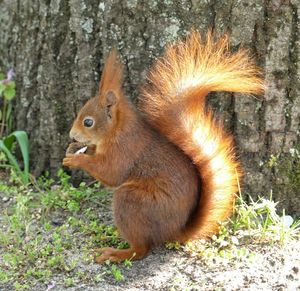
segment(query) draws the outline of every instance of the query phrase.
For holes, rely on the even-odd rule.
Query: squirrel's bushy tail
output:
[[[205,98],[210,91],[221,91],[240,92],[258,94],[263,92],[264,86],[258,69],[245,50],[241,49],[234,53],[230,53],[228,46],[228,37],[225,36],[216,41],[210,31],[203,40],[198,32],[192,31],[186,40],[172,45],[167,48],[164,56],[156,61],[148,76],[148,84],[144,86],[140,100],[140,108],[145,114],[149,122],[166,136],[189,156],[198,169],[201,180],[201,196],[195,213],[179,240],[184,241],[192,238],[209,237],[218,230],[219,223],[228,217],[231,213],[234,200],[234,194],[238,189],[238,179],[240,175],[239,164],[236,159],[232,137],[225,132],[221,124],[214,119],[211,109],[206,107]]]

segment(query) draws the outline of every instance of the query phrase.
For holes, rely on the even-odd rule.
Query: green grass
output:
[[[246,203],[240,193],[236,200],[234,213],[230,220],[222,224],[218,235],[214,235],[211,241],[205,241],[203,240],[187,243],[186,250],[202,257],[205,259],[210,258],[214,260],[224,260],[229,261],[254,260],[257,254],[251,250],[253,245],[266,244],[275,244],[283,246],[288,242],[295,239],[300,239],[300,220],[294,219],[284,213],[279,214],[277,210],[277,203],[273,202],[271,194],[270,199],[260,198],[256,201],[251,200],[251,203]]]
[[[29,171],[29,143],[27,133],[23,131],[15,131],[10,134],[4,138],[0,139],[0,150],[5,154],[8,163],[0,164],[0,167],[6,168],[11,166],[17,174],[16,177],[19,181],[25,185],[28,184],[30,176]],[[15,142],[19,145],[23,160],[23,171],[14,154]]]
[[[120,238],[116,229],[111,223],[110,202],[111,194],[97,183],[89,186],[82,182],[78,188],[71,187],[69,175],[59,170],[58,177],[58,183],[48,177],[39,177],[31,187],[25,185],[17,186],[12,182],[6,183],[0,181],[0,191],[9,201],[7,206],[1,210],[0,245],[0,286],[17,290],[25,289],[32,290],[37,284],[46,287],[52,284],[53,278],[62,278],[54,284],[66,287],[74,286],[80,282],[97,283],[102,281],[109,276],[118,282],[124,279],[123,269],[132,268],[132,263],[129,259],[120,266],[108,262],[92,272],[90,270],[93,263],[93,249],[100,247],[111,246],[119,248],[127,248],[127,243]],[[235,261],[251,260],[255,259],[256,254],[251,247],[256,244],[278,244],[282,245],[291,240],[299,237],[299,221],[294,221],[292,225],[286,226],[282,218],[285,214],[279,215],[276,210],[277,204],[270,199],[262,198],[255,202],[248,204],[239,196],[236,203],[234,215],[228,222],[222,225],[219,234],[213,237],[211,241],[205,241],[201,240],[189,243],[184,247],[177,243],[168,243],[166,247],[176,249],[184,249],[202,258],[206,261],[216,260]]]
[[[101,221],[100,205],[109,207],[110,203],[108,192],[97,183],[88,188],[84,182],[77,188],[70,186],[68,175],[60,170],[59,175],[59,183],[55,183],[52,179],[42,177],[37,180],[34,186],[30,187],[8,185],[0,181],[0,191],[6,195],[12,202],[8,208],[4,209],[2,215],[4,222],[0,231],[0,290],[1,284],[7,284],[17,289],[30,289],[36,284],[50,284],[53,276],[59,274],[64,274],[64,280],[58,283],[68,287],[72,286],[79,281],[96,282],[100,280],[100,275],[89,272],[89,268],[85,268],[81,265],[88,265],[93,263],[93,248],[111,246],[122,248],[127,246],[126,242],[120,239],[114,226]],[[117,266],[111,264],[103,267],[101,277],[109,275],[120,281],[123,277]]]
[[[272,200],[272,194],[269,199],[263,198],[259,198],[258,201],[253,201],[249,204],[246,203],[241,196],[238,197],[236,205],[236,211],[232,219],[229,227],[230,227],[235,235],[239,236],[242,234],[244,238],[247,237],[259,242],[278,242],[283,245],[290,240],[300,237],[300,220],[296,220],[285,214],[284,210],[280,215],[277,210],[277,203]]]

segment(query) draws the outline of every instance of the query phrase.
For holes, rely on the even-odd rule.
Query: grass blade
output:
[[[15,131],[6,137],[2,140],[0,140],[0,150],[2,150],[6,155],[10,163],[21,176],[23,184],[27,184],[29,180],[29,145],[27,133],[23,131]],[[24,167],[23,171],[21,170],[19,165],[16,159],[12,153],[13,144],[16,140],[17,141],[21,151],[23,160]]]
[[[14,135],[16,139],[17,140],[22,154],[24,165],[24,173],[26,177],[27,182],[28,182],[29,176],[29,145],[27,133],[24,131],[16,131],[11,134],[12,135]]]
[[[17,161],[5,144],[2,139],[1,141],[0,139],[0,150],[2,150],[6,155],[9,161],[9,162],[17,171],[18,172],[22,175],[22,172],[19,166]]]

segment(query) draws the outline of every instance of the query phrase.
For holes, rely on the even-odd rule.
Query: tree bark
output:
[[[12,67],[16,70],[17,90],[17,97],[15,109],[16,128],[26,130],[30,135],[32,172],[37,175],[48,169],[52,174],[60,167],[68,142],[68,132],[76,113],[85,101],[96,93],[97,87],[105,56],[112,47],[116,47],[120,53],[126,69],[125,91],[135,100],[137,93],[137,89],[144,77],[146,70],[157,56],[161,54],[165,45],[186,34],[189,29],[195,28],[203,32],[212,27],[218,34],[229,32],[232,48],[235,49],[241,45],[250,49],[257,60],[258,64],[263,67],[268,88],[264,97],[260,98],[236,94],[211,94],[210,102],[225,121],[227,128],[234,131],[239,152],[244,168],[244,194],[250,194],[254,199],[258,196],[269,196],[272,190],[274,199],[281,202],[281,206],[296,214],[300,215],[300,156],[299,152],[300,112],[300,70],[299,66],[300,26],[299,22],[300,0],[265,0],[219,1],[213,0],[151,1],[57,0],[0,0],[0,52],[2,56],[2,71]]]

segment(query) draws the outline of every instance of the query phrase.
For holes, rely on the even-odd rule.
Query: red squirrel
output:
[[[185,39],[167,47],[164,56],[158,59],[148,73],[146,83],[141,89],[137,109],[124,94],[122,89],[123,69],[115,50],[110,53],[105,64],[97,95],[88,101],[79,112],[70,132],[70,137],[78,142],[71,144],[63,161],[64,166],[82,169],[104,184],[116,188],[113,197],[113,206],[114,220],[119,232],[129,243],[130,247],[126,249],[103,248],[99,250],[100,255],[95,257],[95,262],[101,263],[107,260],[117,262],[127,259],[141,259],[146,256],[150,249],[167,241],[185,242],[191,239],[208,238],[217,232],[221,221],[229,217],[233,208],[234,196],[238,189],[238,179],[241,173],[233,145],[233,137],[225,132],[221,123],[214,118],[212,111],[205,103],[206,95],[212,91],[226,91],[259,94],[265,90],[260,71],[243,48],[231,54],[227,35],[216,39],[210,31],[204,38],[197,31],[192,31]],[[85,153],[75,154],[73,149],[84,144],[89,150]]]

